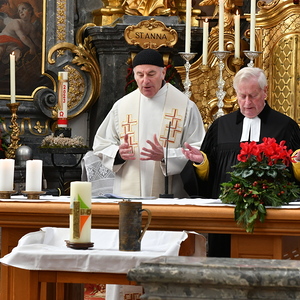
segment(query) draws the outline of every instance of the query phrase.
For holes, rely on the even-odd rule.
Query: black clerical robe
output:
[[[191,162],[188,164],[183,172],[184,184],[186,190],[191,197],[215,198],[219,198],[220,192],[220,186],[222,182],[230,181],[230,174],[227,173],[233,171],[232,166],[238,163],[237,156],[240,151],[240,141],[242,133],[244,116],[243,116],[239,110],[221,117],[215,120],[206,133],[201,149],[207,155],[210,165],[208,182],[199,180],[196,175],[195,171],[191,169]],[[277,142],[285,140],[288,148],[294,150],[300,149],[300,132],[298,124],[289,117],[270,108],[266,102],[264,109],[258,116],[261,120],[260,143],[264,137],[275,138]],[[209,234],[208,238],[209,256],[218,257],[230,257],[230,235],[216,234]]]
[[[242,133],[243,121],[244,117],[239,110],[221,117],[215,120],[207,132],[201,147],[201,150],[206,153],[210,164],[209,177],[208,183],[205,184],[206,190],[204,191],[204,196],[212,198],[219,198],[220,190],[220,184],[224,182],[230,181],[230,176],[227,172],[232,172],[232,166],[238,163],[237,156],[240,151],[240,141]],[[296,150],[300,148],[300,132],[298,124],[289,117],[270,108],[267,102],[263,110],[258,116],[261,120],[260,141],[265,137],[275,138],[278,143],[285,139],[288,149]],[[201,189],[199,191],[200,195],[202,194]]]

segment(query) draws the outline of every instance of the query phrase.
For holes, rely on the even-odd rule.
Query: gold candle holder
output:
[[[11,194],[13,194],[17,191],[14,190],[12,191],[0,191],[0,199],[9,199],[11,198]]]
[[[18,102],[14,103],[10,103],[6,104],[9,108],[11,112],[11,125],[8,127],[12,128],[12,130],[10,136],[10,144],[6,152],[5,153],[6,158],[14,159],[15,157],[15,152],[21,145],[19,144],[20,136],[19,138],[20,133],[20,129],[19,126],[17,122],[17,111],[20,104],[21,103]]]
[[[40,195],[42,195],[46,193],[45,191],[21,191],[22,194],[27,196],[27,199],[30,200],[38,200],[40,199]]]

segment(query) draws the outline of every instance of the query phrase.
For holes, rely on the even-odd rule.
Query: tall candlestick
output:
[[[255,51],[255,36],[256,18],[256,0],[251,0],[250,17],[250,51]]]
[[[219,51],[224,51],[224,0],[219,0]]]
[[[240,58],[240,16],[237,10],[236,15],[234,15],[235,29],[235,58]]]
[[[205,19],[205,21],[203,23],[203,55],[202,53],[203,58],[202,63],[203,65],[207,65],[208,46],[208,40],[209,28],[209,24],[207,19]]]
[[[10,55],[10,89],[11,99],[11,103],[15,103],[15,96],[16,92],[15,91],[16,87],[15,76],[15,55],[13,51]]]
[[[57,123],[58,127],[67,127],[67,122],[68,102],[68,72],[58,72],[58,119]]]
[[[71,210],[70,219],[70,243],[90,243],[91,235],[91,182],[77,181],[71,182],[70,189],[70,206]]]
[[[34,159],[36,160],[27,160],[26,163],[26,191],[29,191],[38,192],[42,190],[42,167],[43,163],[42,160],[38,160]]]
[[[15,160],[13,159],[0,159],[0,191],[13,191],[14,179],[14,174]]]
[[[192,4],[192,0],[186,0],[186,23],[185,40],[185,53],[190,53],[191,41],[191,20]]]

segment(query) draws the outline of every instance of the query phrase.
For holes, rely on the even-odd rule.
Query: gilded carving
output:
[[[98,61],[95,47],[93,46],[91,36],[87,37],[82,40],[83,32],[87,26],[96,26],[93,24],[85,24],[78,32],[76,36],[77,45],[65,42],[59,43],[54,46],[49,50],[48,57],[48,62],[51,64],[55,64],[54,53],[67,50],[71,51],[74,55],[72,62],[75,65],[79,66],[81,70],[89,74],[91,78],[91,83],[90,96],[86,98],[86,103],[82,103],[83,96],[85,92],[84,90],[85,86],[84,80],[82,76],[74,67],[66,66],[66,68],[71,72],[70,91],[69,89],[70,97],[70,101],[68,104],[68,109],[75,107],[79,103],[81,104],[81,108],[71,115],[68,113],[68,117],[71,118],[76,116],[86,110],[96,101],[100,94],[101,78],[101,73]]]
[[[122,6],[124,10],[125,14],[130,15],[152,16],[159,15],[165,15],[169,16],[173,14],[177,11],[176,10],[175,4],[173,0],[166,0],[168,1],[160,0],[124,0]]]
[[[145,49],[146,48],[158,49],[163,46],[169,47],[173,47],[177,42],[178,38],[176,30],[166,27],[165,24],[160,21],[153,19],[142,21],[139,24],[130,26],[127,27],[124,32],[124,36],[127,43],[133,45],[138,45]]]
[[[58,0],[57,3],[57,15],[56,13],[57,27],[56,34],[58,42],[61,42],[66,40],[66,0]]]

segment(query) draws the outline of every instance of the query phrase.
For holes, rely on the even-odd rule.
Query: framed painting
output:
[[[14,52],[15,60],[15,70],[16,92],[17,98],[27,99],[32,99],[35,90],[41,86],[47,87],[53,89],[53,83],[49,77],[42,73],[43,59],[45,52],[44,42],[46,35],[46,28],[43,27],[46,9],[45,5],[46,1],[40,0],[0,0],[0,94],[2,99],[9,98],[10,92],[10,54]]]

